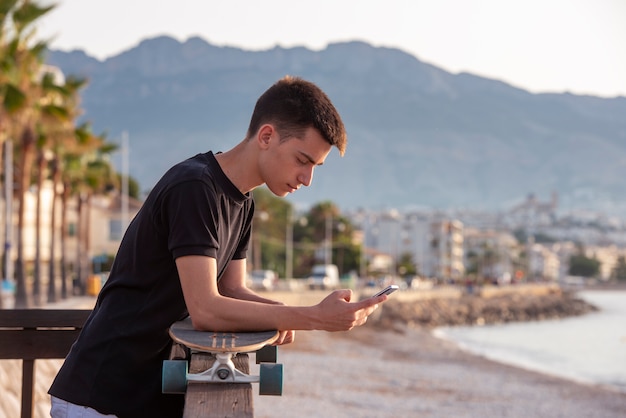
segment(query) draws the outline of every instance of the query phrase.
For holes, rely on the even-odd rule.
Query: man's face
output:
[[[325,141],[316,129],[308,128],[301,138],[291,138],[281,142],[278,133],[274,133],[266,150],[262,153],[259,167],[263,180],[267,186],[275,195],[283,197],[294,192],[302,185],[307,186],[311,184],[315,167],[323,164],[332,147],[329,143]]]

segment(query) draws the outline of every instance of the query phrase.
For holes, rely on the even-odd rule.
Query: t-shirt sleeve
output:
[[[255,202],[251,201],[244,227],[242,237],[236,250],[233,257],[234,260],[247,258],[247,254],[250,242],[251,237],[252,225],[252,221],[254,214],[254,203]]]
[[[200,180],[180,183],[170,189],[163,203],[164,207],[161,213],[164,218],[162,221],[166,224],[169,234],[168,247],[174,258],[189,255],[202,255],[217,258],[217,252],[219,245],[217,229],[219,224],[218,213],[218,201],[212,190]]]

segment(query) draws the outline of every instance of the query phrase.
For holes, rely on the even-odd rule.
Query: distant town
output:
[[[558,214],[558,196],[554,194],[544,201],[531,194],[520,204],[506,211],[494,213],[468,210],[448,211],[402,211],[392,210],[373,213],[362,211],[347,215],[365,230],[365,247],[389,256],[387,261],[389,272],[393,271],[392,263],[402,254],[410,254],[422,276],[448,281],[473,280],[502,284],[518,281],[539,281],[578,282],[582,280],[610,281],[616,279],[625,279],[626,227],[621,219],[606,217],[599,213],[583,211]]]
[[[557,282],[563,284],[582,284],[589,281],[601,283],[626,279],[626,227],[623,221],[591,212],[571,212],[559,215],[557,194],[543,200],[530,195],[520,204],[506,211],[495,213],[466,210],[451,211],[395,210],[370,211],[364,209],[342,213],[330,202],[323,202],[306,213],[296,214],[285,200],[274,197],[265,189],[255,193],[258,209],[249,251],[249,270],[254,271],[271,271],[281,278],[308,278],[314,265],[337,265],[340,277],[360,279],[361,283],[395,281],[413,287],[437,284],[488,284],[503,285],[520,282]],[[35,223],[36,193],[27,193],[24,232],[24,261],[32,273],[38,256],[40,277],[36,282],[29,274],[27,289],[34,305],[51,298],[51,293],[44,297],[47,288],[64,286],[66,294],[87,293],[96,294],[105,280],[126,226],[141,207],[142,201],[132,198],[122,199],[118,191],[92,197],[79,218],[77,200],[72,200],[68,212],[68,230],[63,244],[58,236],[51,242],[51,216],[40,218],[39,252],[35,240]],[[40,213],[51,214],[52,193],[48,183],[40,197]],[[61,263],[61,245],[65,246],[67,269],[49,269],[51,256],[55,265]],[[10,291],[11,273],[5,264],[5,294]],[[56,285],[50,286],[48,271],[56,272],[54,281]],[[6,234],[5,248],[11,249],[11,241]],[[79,228],[78,219],[89,227]]]

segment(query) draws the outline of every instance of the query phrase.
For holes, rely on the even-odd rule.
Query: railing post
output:
[[[22,393],[21,416],[23,418],[32,418],[34,406],[34,383],[35,363],[35,359],[22,359]]]

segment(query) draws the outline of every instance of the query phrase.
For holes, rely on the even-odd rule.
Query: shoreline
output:
[[[431,330],[407,328],[400,330],[382,332],[374,327],[367,325],[346,333],[300,332],[292,347],[280,347],[279,361],[285,365],[284,393],[282,398],[255,397],[255,410],[258,417],[370,417],[374,418],[406,416],[437,417],[445,416],[466,417],[498,416],[503,417],[582,417],[600,416],[609,418],[626,416],[626,395],[598,385],[585,384],[499,362],[465,351],[453,342],[437,338]]]
[[[474,350],[462,343],[456,341],[448,336],[438,328],[431,330],[433,338],[448,342],[455,345],[459,350],[472,356],[483,358],[488,361],[511,367],[525,371],[542,375],[573,383],[573,384],[585,386],[591,388],[595,388],[618,394],[626,395],[626,390],[609,384],[597,382],[578,377],[562,375],[539,367],[535,367],[511,361],[502,360],[490,355],[481,353]]]
[[[626,298],[626,292],[622,289],[595,289],[583,289],[577,296],[598,308],[591,313],[542,321],[529,321],[480,327],[463,326],[459,327],[443,327],[435,329],[435,335],[453,341],[462,349],[490,360],[583,384],[602,387],[615,393],[626,394],[626,363],[624,363],[624,345],[626,338],[623,325],[626,313],[624,302]]]

